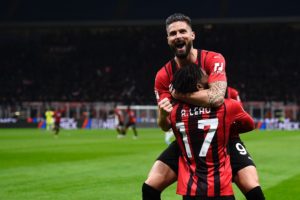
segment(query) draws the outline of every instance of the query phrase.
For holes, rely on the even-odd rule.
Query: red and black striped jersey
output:
[[[136,119],[135,114],[132,110],[126,110],[128,117],[128,121],[131,123],[136,123]]]
[[[242,125],[244,129],[249,131],[254,128],[254,123],[252,118],[244,111],[239,102],[230,99],[226,99],[223,105],[217,108],[205,108],[178,102],[174,107],[170,115],[171,125],[182,153],[179,159],[178,182],[177,189],[177,193],[181,195],[196,196],[203,196],[212,197],[233,195],[232,184],[232,175],[230,163],[230,158],[226,148],[229,138],[231,125],[236,123]]]
[[[54,116],[55,120],[56,123],[60,123],[62,114],[61,111],[58,110],[54,112]]]
[[[116,118],[117,116],[117,120],[122,123],[124,122],[124,118],[123,114],[121,110],[117,108],[116,107],[114,111]]]
[[[202,50],[198,50],[197,58],[195,64],[202,68],[202,69],[208,76],[208,83],[210,83],[218,81],[227,81],[226,77],[225,68],[225,60],[223,56],[219,53],[214,52],[212,51]],[[171,83],[173,78],[173,75],[178,68],[178,67],[174,59],[168,61],[157,73],[156,75],[154,88],[157,101],[158,102],[164,98],[168,97],[171,101],[171,95],[169,89],[171,87]]]

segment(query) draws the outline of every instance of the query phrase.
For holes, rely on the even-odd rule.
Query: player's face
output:
[[[206,73],[203,73],[202,76],[201,80],[197,83],[197,89],[199,90],[203,90],[208,88],[208,77]]]
[[[168,43],[171,49],[175,54],[178,58],[186,58],[190,52],[191,49],[193,45],[193,40],[195,39],[195,35],[191,28],[186,22],[179,21],[171,24],[167,27],[167,37]]]
[[[207,81],[205,84],[202,80],[201,82],[197,83],[197,89],[200,90],[204,90],[208,88],[208,86]]]

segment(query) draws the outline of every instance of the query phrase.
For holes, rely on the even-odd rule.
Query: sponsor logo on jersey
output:
[[[224,67],[224,63],[214,63],[214,72],[219,73],[221,73],[223,71]]]

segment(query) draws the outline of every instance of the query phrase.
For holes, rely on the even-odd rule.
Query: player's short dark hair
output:
[[[171,15],[167,18],[165,24],[166,22],[166,28],[171,24],[175,22],[182,21],[186,22],[191,28],[192,26],[192,25],[190,17],[187,16],[181,13],[175,13]]]
[[[184,93],[191,93],[197,91],[198,91],[197,84],[200,83],[203,75],[202,72],[199,67],[195,64],[191,64],[189,65],[183,66],[174,73],[172,84],[174,89],[177,91],[175,92]]]

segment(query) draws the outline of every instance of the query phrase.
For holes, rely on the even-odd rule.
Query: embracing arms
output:
[[[223,81],[217,81],[209,84],[209,88],[204,90],[200,90],[196,92],[188,94],[182,94],[178,93],[174,90],[173,89],[172,95],[174,98],[187,103],[200,106],[207,107],[217,107],[221,105],[224,101],[227,86],[227,82]]]

